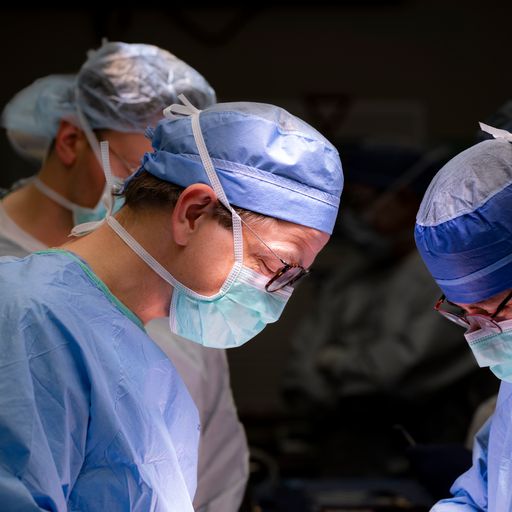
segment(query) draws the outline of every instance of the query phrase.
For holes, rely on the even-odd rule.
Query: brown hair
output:
[[[156,178],[145,170],[142,173],[131,179],[123,193],[125,200],[125,204],[135,211],[142,209],[153,208],[174,208],[184,188],[175,184]],[[227,208],[218,201],[214,213],[218,221],[223,227],[230,228],[232,225],[232,219],[231,214]],[[261,222],[270,219],[269,217],[240,208],[233,205],[234,210],[242,217],[244,221],[251,223]]]

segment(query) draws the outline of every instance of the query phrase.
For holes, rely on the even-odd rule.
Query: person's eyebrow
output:
[[[273,251],[282,259],[288,263],[303,266],[303,258],[299,250],[291,247],[292,244],[280,245],[279,244],[273,245],[269,244]]]

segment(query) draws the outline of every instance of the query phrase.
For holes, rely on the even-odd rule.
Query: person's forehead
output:
[[[290,259],[292,263],[304,264],[309,266],[314,258],[327,242],[330,237],[328,234],[315,229],[283,221],[274,220],[274,222],[265,222],[261,223],[263,231],[258,230],[258,233],[273,250],[284,259]]]
[[[257,222],[252,225],[253,229],[257,226],[259,230],[263,230],[277,241],[281,240],[291,243],[299,244],[308,240],[312,240],[321,239],[325,237],[330,237],[327,234],[313,228],[282,220],[269,217],[262,217],[262,222]]]
[[[459,303],[460,305],[465,306],[482,307],[496,305],[500,304],[503,300],[512,290],[508,289],[484,300],[478,302],[465,304]]]
[[[151,149],[151,142],[143,133],[137,132],[125,132],[114,130],[107,129],[100,132],[105,139],[128,147],[134,144],[137,146],[143,146]]]
[[[107,140],[113,149],[120,154],[127,160],[134,159],[139,160],[146,151],[151,151],[151,142],[146,138],[144,134],[132,132],[122,132],[111,130],[106,130],[102,135],[104,136],[104,140]]]

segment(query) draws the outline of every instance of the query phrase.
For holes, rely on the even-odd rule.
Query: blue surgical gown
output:
[[[172,363],[146,334],[137,318],[113,296],[85,262],[68,252],[55,250],[32,255],[22,259],[0,258],[0,510],[25,512],[37,510],[95,512],[139,511],[192,512],[192,499],[195,491],[199,429],[199,419],[196,407]]]
[[[508,512],[512,511],[512,383],[502,382],[494,415],[487,421],[475,437],[473,449],[473,464],[471,468],[457,479],[450,490],[454,497],[438,502],[433,508],[432,512],[459,512],[479,511]]]

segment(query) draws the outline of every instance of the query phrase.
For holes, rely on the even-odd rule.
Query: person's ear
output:
[[[188,187],[181,193],[172,213],[171,226],[175,243],[181,246],[185,246],[203,221],[212,217],[217,203],[217,196],[210,186],[198,183]]]
[[[79,153],[86,143],[84,133],[78,127],[67,121],[61,120],[55,139],[54,147],[54,151],[59,160],[65,167],[69,167],[73,166],[77,159]]]

